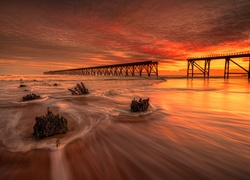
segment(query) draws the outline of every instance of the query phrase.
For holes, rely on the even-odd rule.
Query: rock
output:
[[[59,139],[57,139],[56,143],[56,147],[57,147],[61,144],[61,140]]]
[[[40,99],[40,95],[37,95],[33,93],[31,93],[27,95],[22,98],[22,101],[34,100],[35,99]]]
[[[77,85],[73,88],[75,89],[68,89],[72,94],[73,95],[77,95],[88,94],[89,92],[87,88],[86,88],[82,82],[79,84],[78,82]]]
[[[33,128],[34,132],[33,135],[38,139],[46,137],[51,136],[58,134],[62,134],[68,132],[67,122],[68,122],[63,116],[55,115],[49,110],[49,107],[47,110],[47,114],[44,116],[38,117],[37,116],[35,120],[36,122]],[[58,147],[60,145],[60,141],[58,141],[56,143]]]
[[[53,86],[58,86],[58,84],[56,83],[54,83]]]
[[[142,100],[141,97],[139,101],[138,101],[134,99],[133,101],[132,99],[131,108],[131,112],[144,112],[148,110],[149,104],[149,98],[147,99]]]
[[[20,88],[25,87],[27,86],[23,84],[20,84],[19,88],[20,86]]]

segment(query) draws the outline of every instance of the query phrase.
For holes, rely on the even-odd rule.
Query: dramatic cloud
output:
[[[148,60],[159,60],[163,66],[171,63],[171,68],[175,63],[177,68],[180,68],[180,62],[184,64],[187,57],[190,56],[214,53],[224,53],[232,51],[249,51],[250,43],[250,1],[246,0],[222,0],[212,1],[202,0],[198,1],[194,0],[135,0],[131,1],[127,0],[111,0],[107,1],[95,0],[90,1],[86,0],[56,0],[52,1],[46,0],[41,0],[37,1],[33,0],[2,0],[0,3],[0,73],[13,73],[36,72],[40,73],[47,70],[61,69],[93,66],[107,64],[123,63]]]

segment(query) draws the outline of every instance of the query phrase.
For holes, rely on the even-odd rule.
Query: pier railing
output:
[[[238,52],[232,53],[218,54],[214,54],[202,56],[192,57],[188,57],[187,60],[191,59],[195,60],[193,59],[197,60],[201,60],[209,58],[216,59],[224,59],[226,57],[249,57],[250,51],[247,51],[243,52]]]

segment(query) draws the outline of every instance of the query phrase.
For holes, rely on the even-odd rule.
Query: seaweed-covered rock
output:
[[[68,132],[67,121],[63,116],[55,115],[49,110],[49,107],[47,110],[47,114],[44,116],[38,117],[37,116],[35,120],[36,122],[33,128],[34,132],[33,134],[37,139],[55,135],[58,134],[62,134]]]
[[[131,107],[131,112],[143,112],[148,110],[149,104],[149,98],[147,99],[142,100],[140,97],[139,101],[135,100],[136,99],[132,100]]]
[[[72,89],[68,89],[72,94],[73,95],[77,95],[88,94],[89,92],[87,88],[86,88],[82,82],[81,83],[77,83],[77,85]]]
[[[40,99],[40,95],[37,95],[33,93],[31,93],[27,95],[22,98],[22,101],[34,100],[35,99]]]

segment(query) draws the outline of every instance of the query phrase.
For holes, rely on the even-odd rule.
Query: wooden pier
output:
[[[224,74],[224,78],[229,78],[229,75],[232,74],[239,74],[243,75],[246,74],[250,79],[250,52],[240,52],[238,53],[222,54],[218,55],[214,55],[199,57],[195,57],[189,58],[187,59],[188,63],[187,68],[187,77],[194,77],[194,75],[200,75],[206,78],[209,78],[210,76],[210,62],[213,60],[218,60],[225,59]],[[245,68],[233,60],[235,58],[242,58],[244,57],[248,57],[249,59],[249,65],[248,69]],[[236,65],[241,69],[242,69],[242,72],[230,72],[230,62],[234,63]],[[204,67],[203,67],[197,63],[199,61],[204,61]],[[197,73],[193,73],[195,68],[199,70],[201,72]]]
[[[134,76],[138,75],[141,76],[145,73],[149,78],[152,74],[158,76],[158,62],[156,61],[145,61],[143,62],[130,63],[122,64],[109,65],[101,66],[90,67],[84,68],[71,69],[52,71],[44,72],[44,74],[52,74],[71,75],[84,75],[103,76]]]

